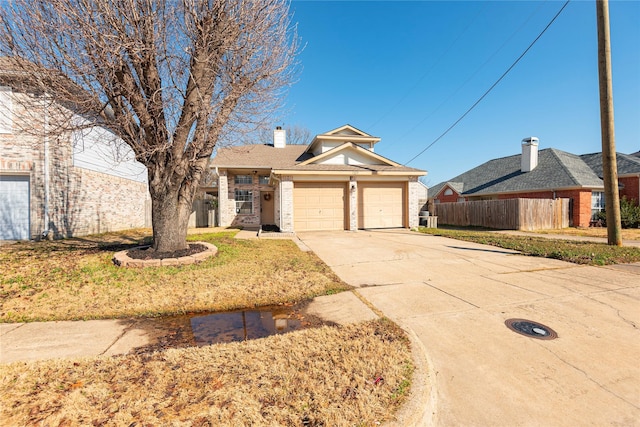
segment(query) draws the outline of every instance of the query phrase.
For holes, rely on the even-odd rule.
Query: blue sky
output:
[[[293,0],[292,9],[304,49],[300,55],[301,71],[286,99],[286,112],[279,125],[307,127],[314,136],[348,123],[382,139],[375,152],[404,164],[436,139],[478,100],[528,47],[564,4],[558,1],[407,1],[319,1]],[[524,137],[538,136],[541,149],[552,147],[577,154],[601,151],[597,58],[597,35],[595,1],[573,0],[527,54],[490,94],[447,135],[407,166],[428,170],[426,183],[433,185],[453,177],[488,160],[520,153],[520,142]],[[640,1],[614,1],[610,3],[616,146],[617,152],[630,153],[640,149]]]

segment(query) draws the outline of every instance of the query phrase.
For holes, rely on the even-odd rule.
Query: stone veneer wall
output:
[[[419,200],[420,196],[423,192],[421,188],[421,185],[418,181],[418,177],[410,176],[408,184],[408,213],[409,211],[408,220],[408,228],[418,227],[419,223],[419,215],[421,207]]]
[[[281,176],[280,187],[282,200],[281,205],[282,212],[281,213],[281,223],[280,227],[282,232],[293,232],[294,230],[293,196],[294,185],[292,176]]]
[[[275,220],[282,230],[282,225],[278,224],[279,194],[272,186],[259,184],[259,174],[252,174],[252,184],[235,184],[235,175],[229,173],[225,170],[219,170],[219,177],[218,189],[219,199],[218,205],[219,211],[219,226],[232,226],[259,227],[261,224],[260,194],[261,191],[274,191]],[[235,189],[252,191],[253,211],[251,214],[236,214],[235,195]]]

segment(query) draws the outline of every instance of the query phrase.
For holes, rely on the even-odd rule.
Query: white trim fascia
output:
[[[393,161],[371,151],[363,148],[352,142],[346,142],[341,145],[325,152],[317,156],[313,157],[298,164],[299,165],[308,165],[316,163],[320,160],[325,158],[330,157],[344,150],[351,148],[358,152],[366,157],[370,157],[377,160],[381,161],[385,164],[389,166],[393,166],[397,167],[401,166],[401,165]]]

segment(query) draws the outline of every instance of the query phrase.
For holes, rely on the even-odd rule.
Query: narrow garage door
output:
[[[29,239],[29,176],[12,176],[0,175],[0,240],[10,240]]]
[[[401,182],[379,183],[364,183],[360,182],[358,185],[358,228],[392,228],[404,226],[405,199],[405,183]]]
[[[294,231],[317,230],[345,230],[345,221],[346,183],[294,183]]]

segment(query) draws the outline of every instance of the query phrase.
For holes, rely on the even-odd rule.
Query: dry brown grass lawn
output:
[[[0,322],[20,322],[42,320],[62,320],[140,316],[154,316],[180,313],[244,308],[305,300],[314,296],[341,291],[348,288],[315,254],[302,252],[291,240],[240,240],[232,238],[238,230],[188,236],[191,241],[206,241],[218,246],[218,256],[196,265],[177,267],[155,267],[139,269],[120,268],[113,265],[111,258],[116,251],[138,245],[149,240],[149,230],[135,230],[68,240],[19,243],[0,247],[0,300]]]
[[[171,350],[150,354],[0,365],[0,425],[26,425],[73,426],[77,425],[126,426],[130,425],[229,426],[247,425],[268,426],[373,426],[390,419],[407,392],[413,368],[408,341],[401,330],[388,321],[380,320],[344,327],[322,327],[246,342]]]

